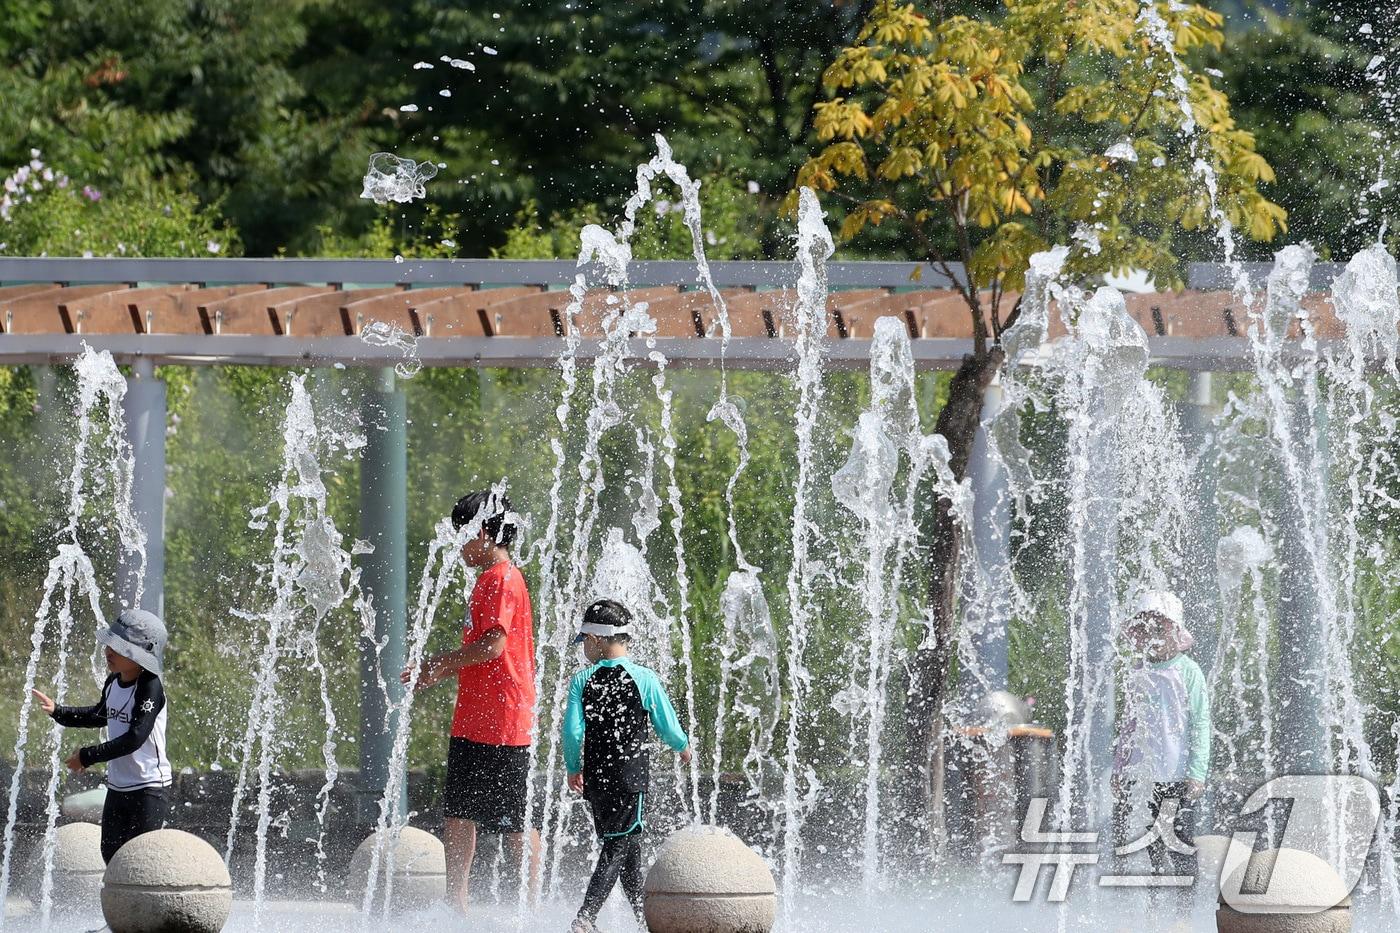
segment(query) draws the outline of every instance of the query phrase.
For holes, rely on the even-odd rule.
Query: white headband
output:
[[[581,625],[580,630],[581,634],[589,634],[604,637],[609,637],[624,634],[630,634],[630,627],[626,625],[618,626],[607,625],[599,623],[586,622]]]

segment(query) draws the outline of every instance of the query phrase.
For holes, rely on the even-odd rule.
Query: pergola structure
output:
[[[575,276],[602,283],[599,270],[560,261],[239,259],[165,260],[0,258],[0,365],[67,363],[89,345],[131,366],[125,416],[135,456],[134,510],[146,529],[148,548],[143,607],[162,612],[166,404],[157,364],[378,367],[379,377],[362,404],[367,445],[363,452],[360,535],[375,546],[363,559],[362,582],[376,609],[376,640],[386,646],[381,657],[368,648],[362,656],[362,786],[367,806],[376,806],[386,777],[393,725],[385,700],[399,696],[398,676],[380,677],[402,665],[406,616],[406,401],[392,368],[405,357],[403,347],[369,342],[360,337],[371,324],[385,323],[414,338],[414,357],[425,366],[549,367],[559,358],[567,328],[577,327],[577,358],[592,359],[602,346],[602,317],[618,297],[609,287],[593,287],[575,321],[565,314]],[[657,333],[631,337],[630,361],[649,367],[652,349],[661,350],[670,366],[786,369],[796,361],[785,310],[793,301],[794,266],[778,262],[714,262],[709,271],[726,300],[733,339],[722,345],[714,305],[689,261],[643,261],[629,267],[629,300],[647,302]],[[876,320],[894,316],[909,330],[916,368],[955,368],[971,347],[971,320],[956,283],[928,265],[910,262],[829,262],[826,366],[864,369]],[[1199,445],[1210,430],[1210,372],[1251,368],[1252,356],[1230,271],[1217,264],[1195,264],[1188,269],[1188,291],[1128,295],[1128,309],[1146,333],[1153,363],[1192,371],[1192,390],[1181,414],[1185,433]],[[971,464],[979,558],[994,566],[1004,561],[1010,518],[998,471],[980,442]],[[1340,338],[1343,332],[1322,293],[1342,267],[1319,265],[1313,268],[1314,293],[1305,302],[1320,341]],[[980,646],[990,669],[1006,678],[1005,633]],[[1246,264],[1256,285],[1268,270],[1267,264]],[[1304,623],[1295,640],[1305,646],[1309,631]],[[1192,607],[1208,618],[1213,606]],[[994,389],[988,405],[1001,405]]]
[[[581,271],[570,262],[482,260],[219,260],[0,259],[0,364],[47,363],[73,357],[85,342],[126,363],[385,366],[402,357],[402,350],[360,340],[365,328],[380,321],[416,338],[416,355],[425,366],[540,367],[556,360],[566,328],[576,326],[581,359],[597,354],[612,289],[593,288],[577,321],[567,321],[568,286]],[[909,329],[918,368],[953,368],[970,348],[971,318],[953,283],[926,264],[907,262],[837,262],[828,265],[828,367],[865,367],[874,323],[879,317],[895,316]],[[1128,295],[1128,308],[1147,334],[1155,364],[1208,371],[1235,369],[1248,364],[1244,316],[1220,266],[1203,263],[1190,268],[1190,291]],[[726,300],[733,337],[722,353],[727,366],[738,369],[783,369],[795,361],[784,309],[792,301],[793,266],[776,262],[715,262],[710,269]],[[672,366],[714,366],[721,358],[717,314],[709,294],[698,289],[694,264],[676,261],[636,262],[630,271],[631,301],[646,301],[657,324],[655,343]],[[1312,310],[1320,339],[1340,336],[1340,326],[1321,299]],[[653,346],[638,336],[631,355],[643,366]],[[1319,288],[1329,282],[1333,271],[1321,265],[1313,272]],[[581,270],[597,282],[596,269]]]

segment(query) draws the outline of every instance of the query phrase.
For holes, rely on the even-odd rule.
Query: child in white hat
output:
[[[1116,845],[1126,846],[1158,824],[1163,804],[1175,800],[1176,812],[1170,825],[1179,844],[1159,838],[1147,847],[1156,872],[1194,876],[1194,802],[1203,794],[1210,763],[1211,715],[1206,680],[1199,666],[1186,653],[1195,642],[1183,621],[1183,604],[1173,592],[1149,591],[1139,597],[1133,617],[1124,624],[1123,635],[1132,655],[1124,692],[1126,705],[1119,722],[1112,783],[1115,792],[1114,825]],[[1146,795],[1150,819],[1139,826],[1131,825],[1138,795]]]
[[[100,763],[106,763],[107,793],[102,815],[101,854],[107,863],[130,838],[163,827],[168,810],[168,790],[173,777],[165,743],[167,711],[162,679],[167,632],[159,617],[143,610],[127,609],[96,637],[104,647],[109,674],[95,705],[79,707],[60,706],[38,690],[32,691],[41,709],[63,727],[106,728],[108,740],[76,749],[65,762],[75,772]]]

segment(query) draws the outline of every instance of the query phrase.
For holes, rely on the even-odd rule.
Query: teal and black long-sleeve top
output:
[[[690,743],[661,682],[653,671],[624,657],[600,660],[572,677],[563,728],[564,760],[570,775],[586,772],[587,795],[644,792],[649,783],[649,764],[644,742],[653,728],[662,741],[677,752],[685,749]]]

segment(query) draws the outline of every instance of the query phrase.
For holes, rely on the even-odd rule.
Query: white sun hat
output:
[[[1151,590],[1140,593],[1135,606],[1134,615],[1141,615],[1151,613],[1162,616],[1179,626],[1183,625],[1184,608],[1181,599],[1172,592],[1160,590]]]
[[[1151,614],[1166,618],[1176,630],[1177,647],[1182,651],[1188,650],[1194,643],[1194,638],[1185,625],[1183,601],[1174,593],[1163,590],[1149,590],[1140,594],[1137,599],[1134,612],[1134,617]]]

